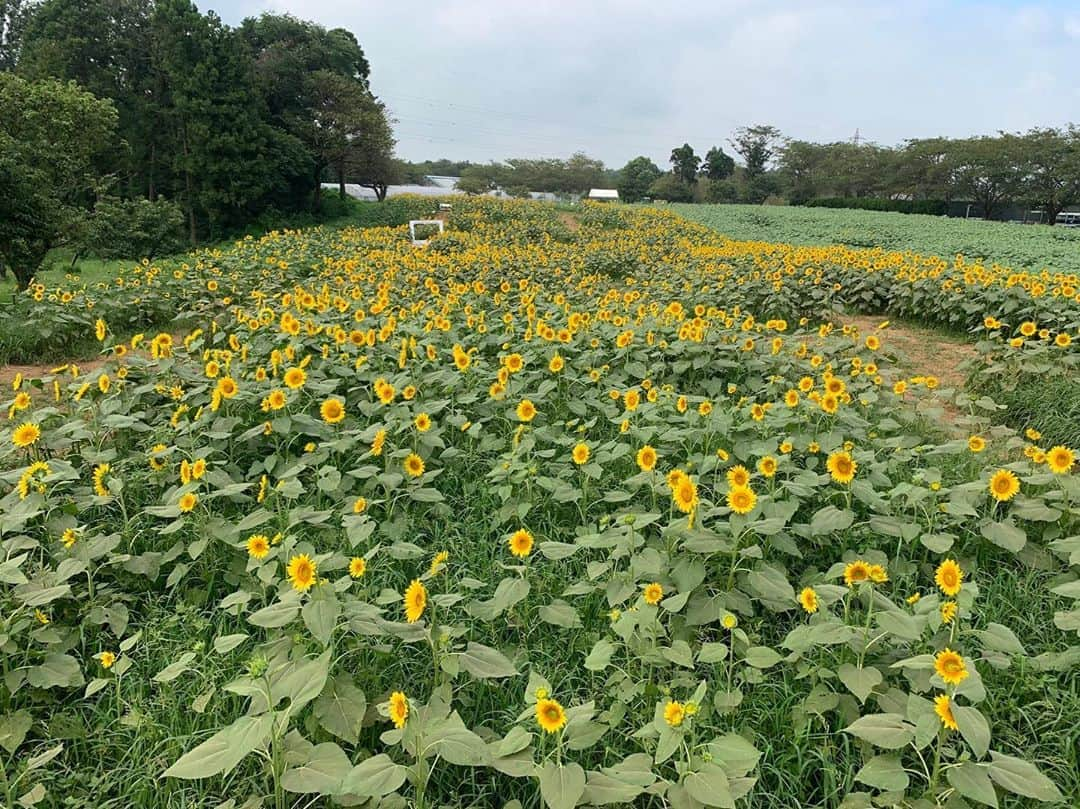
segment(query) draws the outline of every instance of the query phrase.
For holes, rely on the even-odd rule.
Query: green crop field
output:
[[[1080,229],[1031,225],[872,211],[785,206],[675,204],[668,207],[681,215],[704,224],[734,239],[789,243],[799,245],[824,245],[833,244],[898,251],[910,251],[949,258],[958,254],[1019,269],[1080,273]]]

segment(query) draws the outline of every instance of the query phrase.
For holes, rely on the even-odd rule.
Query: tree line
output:
[[[700,156],[688,142],[672,149],[666,169],[644,156],[636,157],[616,171],[580,152],[565,160],[510,159],[500,163],[479,164],[446,160],[400,164],[400,175],[408,182],[423,183],[425,174],[460,176],[459,188],[477,194],[498,187],[510,194],[538,191],[583,195],[592,187],[617,187],[622,201],[661,200],[674,202],[745,203],[759,204],[771,198],[799,205],[811,204],[944,214],[953,201],[971,202],[979,216],[989,219],[1000,215],[1010,205],[1021,204],[1042,210],[1050,224],[1067,205],[1080,204],[1080,127],[1034,128],[1026,132],[977,137],[910,139],[893,148],[872,143],[837,142],[824,144],[787,138],[772,125],[758,125],[738,128],[727,142],[732,154],[714,144]]]
[[[142,234],[150,244],[131,246],[150,253],[181,225],[189,243],[218,238],[264,216],[322,209],[321,181],[336,180],[343,197],[345,181],[368,184],[381,198],[394,173],[392,125],[384,105],[369,89],[370,66],[354,34],[275,13],[247,19],[238,27],[227,26],[212,12],[202,13],[188,0],[0,0],[0,257],[24,285],[53,246],[96,242],[101,232]]]

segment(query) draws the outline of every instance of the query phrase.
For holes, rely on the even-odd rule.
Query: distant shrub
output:
[[[151,201],[145,199],[125,200],[110,196],[99,199],[88,217],[83,222],[79,238],[82,253],[106,259],[125,258],[151,258],[176,252],[184,246],[184,216],[179,204],[161,198]]]
[[[854,209],[903,213],[908,214],[921,214],[942,216],[946,214],[948,206],[946,202],[941,200],[910,200],[867,198],[838,198],[813,199],[797,202],[793,200],[792,204],[802,205],[806,207],[819,207],[839,209]]]

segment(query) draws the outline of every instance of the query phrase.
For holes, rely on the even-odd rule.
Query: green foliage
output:
[[[95,161],[108,146],[116,125],[116,112],[111,103],[97,99],[72,83],[52,81],[29,82],[9,73],[0,73],[0,108],[5,111],[0,120],[0,262],[10,268],[21,288],[26,288],[49,250],[71,239],[97,185]]]
[[[701,158],[696,155],[692,147],[687,142],[681,146],[673,149],[670,156],[670,162],[672,166],[672,173],[686,185],[691,186],[696,182],[698,169],[701,164]]]
[[[671,202],[689,202],[693,196],[693,188],[677,175],[669,172],[660,176],[649,186],[648,193],[651,198]]]
[[[115,197],[101,197],[95,203],[92,211],[81,224],[78,240],[79,251],[105,259],[122,258],[153,258],[178,252],[183,248],[183,212],[177,204],[160,198],[152,202],[144,199],[122,200]]]
[[[945,216],[948,206],[943,200],[921,200],[831,197],[832,198],[817,198],[806,200],[803,204],[807,207],[818,207],[840,209],[865,210],[936,216]]]
[[[781,242],[799,245],[817,245],[836,244],[949,257],[959,254],[971,259],[1034,271],[1049,270],[1053,272],[1080,273],[1080,230],[1041,227],[915,215],[903,216],[887,213],[787,206],[719,206],[688,206],[677,209],[681,215],[708,225],[734,239]]]
[[[618,186],[619,197],[624,202],[632,203],[637,202],[648,196],[651,186],[662,175],[662,171],[648,157],[640,156],[629,161],[620,171],[620,180]]]

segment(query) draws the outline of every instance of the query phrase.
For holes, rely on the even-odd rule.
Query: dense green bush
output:
[[[84,248],[81,252],[105,259],[122,258],[151,258],[177,252],[184,247],[184,216],[179,204],[160,198],[152,202],[146,199],[124,200],[110,196],[99,199],[84,223],[81,238]]]

